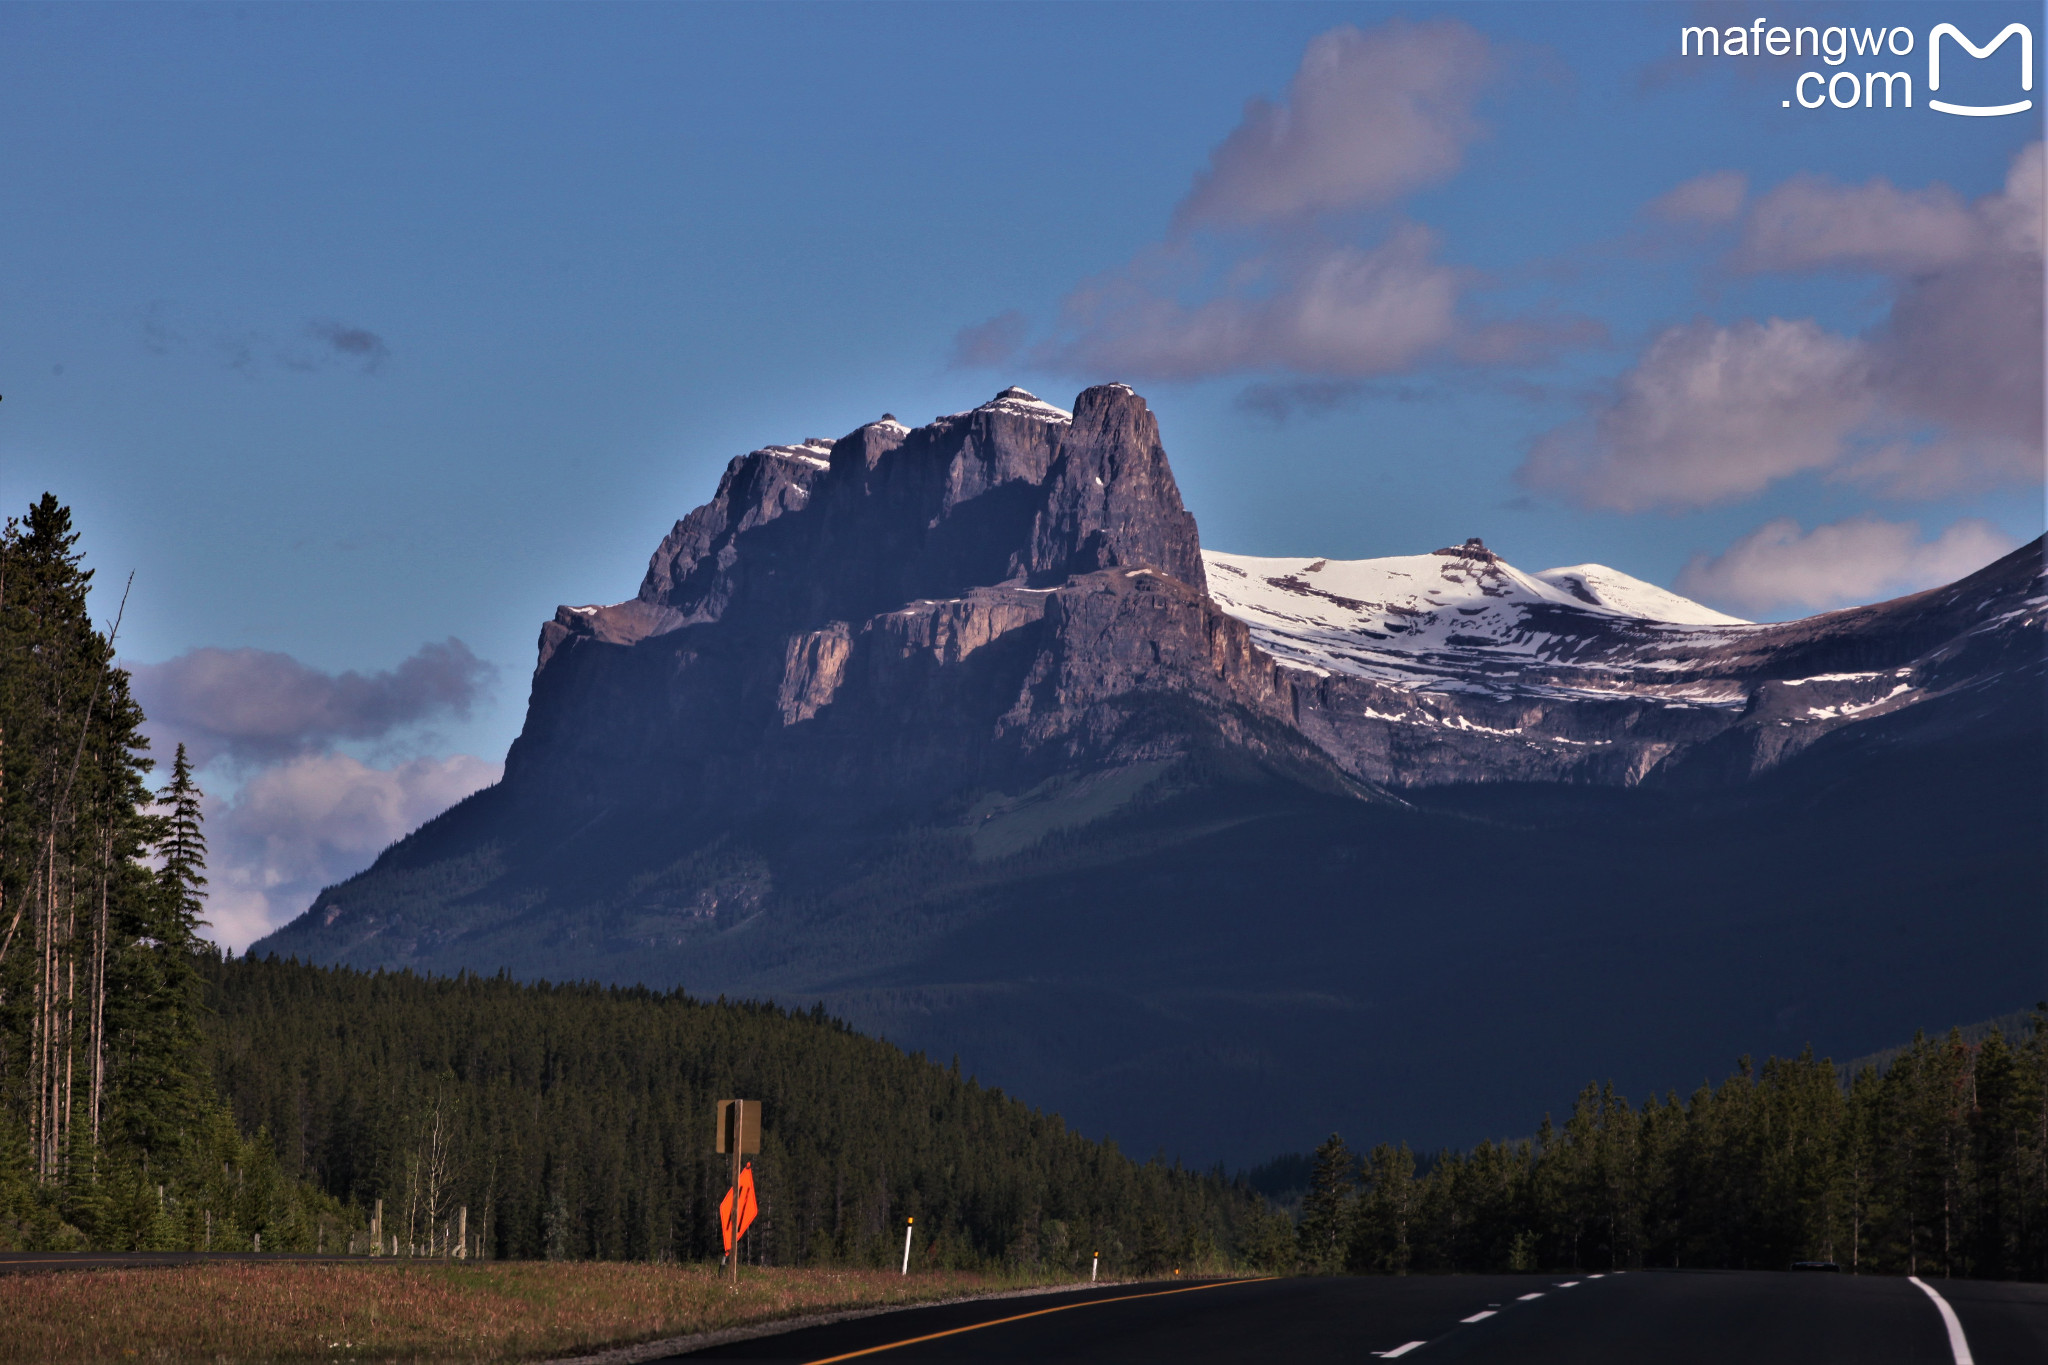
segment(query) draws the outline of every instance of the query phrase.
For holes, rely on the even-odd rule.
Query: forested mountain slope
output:
[[[739,1095],[764,1104],[761,1152],[753,1158],[761,1214],[742,1252],[762,1264],[896,1264],[906,1217],[916,1218],[918,1264],[956,1268],[998,1264],[1074,1273],[1099,1249],[1113,1274],[1219,1262],[1258,1203],[1246,1190],[1162,1164],[1139,1164],[959,1072],[856,1034],[819,1012],[696,1001],[677,993],[374,974],[249,959],[208,967],[213,1068],[243,1123],[273,1133],[286,1169],[362,1206],[383,1198],[388,1230],[422,1245],[463,1206],[486,1255],[503,1258],[701,1259],[720,1255],[717,1203],[731,1185],[730,1159],[713,1154],[715,1101]]]

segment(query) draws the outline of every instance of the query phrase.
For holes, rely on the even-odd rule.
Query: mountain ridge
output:
[[[542,630],[528,716],[501,780],[416,831],[254,949],[358,966],[582,976],[827,1005],[864,1029],[939,1055],[956,1050],[985,1077],[1119,1139],[1249,1158],[1310,1140],[1339,1074],[1417,1119],[1401,1136],[1469,1140],[1494,1104],[1521,1113],[1592,1064],[1658,1075],[1712,1040],[1769,1037],[1768,1020],[1837,1019],[1846,1056],[1901,1026],[1857,994],[1860,976],[1886,974],[1901,1018],[1972,1017],[2033,989],[2027,936],[2048,880],[2044,859],[2041,542],[1931,592],[1783,624],[1660,622],[1587,596],[1645,594],[1586,566],[1527,576],[1476,543],[1392,561],[1254,560],[1202,550],[1145,401],[1125,385],[1086,389],[1069,413],[1018,389],[916,429],[885,416],[835,441],[762,448],[730,463],[712,500],[675,523],[628,602],[560,609]],[[1805,968],[1765,973],[1754,988],[1645,994],[1504,1048],[1483,1101],[1446,1101],[1374,1050],[1399,1038],[1415,1059],[1479,1045],[1455,1002],[1476,990],[1490,1028],[1544,995],[1708,963],[1739,976],[1747,935],[1771,932]],[[1819,963],[1844,934],[1875,934],[1884,946]],[[1930,940],[1926,902],[1970,886]],[[1987,958],[1952,982],[1959,933]],[[1327,1038],[1316,1059],[1288,1055],[1299,1036]]]

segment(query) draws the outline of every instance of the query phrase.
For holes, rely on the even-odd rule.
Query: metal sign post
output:
[[[741,1195],[742,1154],[759,1153],[760,1140],[761,1107],[758,1101],[733,1099],[718,1101],[715,1131],[715,1151],[719,1154],[730,1154],[732,1160],[730,1221],[722,1218],[724,1238],[728,1243],[732,1282],[737,1288],[740,1237],[744,1228]]]

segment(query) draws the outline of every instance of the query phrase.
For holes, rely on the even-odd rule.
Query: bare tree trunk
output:
[[[0,963],[4,963],[11,944],[22,918],[24,907],[35,903],[40,891],[39,883],[40,869],[32,878],[23,901],[16,906],[4,938],[0,938]],[[4,887],[0,887],[0,896],[4,896]]]
[[[0,939],[0,964],[4,964],[5,959],[21,917],[21,909],[18,904],[4,937]],[[5,785],[5,725],[0,723],[0,797],[4,797]],[[4,878],[0,878],[0,914],[5,914],[5,891]],[[5,820],[0,818],[0,847],[4,847],[6,828]],[[4,569],[0,569],[0,603],[4,603]],[[4,990],[0,990],[0,1003],[4,1003]],[[0,811],[5,809],[4,799],[0,799]],[[4,556],[0,556],[0,564],[4,564]]]
[[[39,908],[40,953],[35,1047],[36,1099],[36,1166],[38,1178],[46,1183],[54,1173],[55,1022],[56,988],[55,917],[55,831],[54,820],[45,838],[44,898]]]
[[[62,1025],[63,1071],[58,1150],[60,1164],[68,1164],[70,1135],[74,1111],[75,1029],[77,981],[77,964],[75,954],[67,953],[64,965],[65,997]],[[75,903],[67,917],[67,948],[73,935],[70,931],[75,927]]]
[[[56,776],[62,766],[60,752],[52,754],[45,851],[42,996],[38,1016],[40,1028],[38,1111],[41,1131],[37,1133],[39,1174],[46,1183],[57,1174],[65,1136],[71,1119],[73,1038],[72,1031],[76,984],[75,955],[71,948],[75,926],[76,886],[72,885],[66,899],[67,914],[60,961],[56,908],[56,840],[59,829],[66,827],[68,806],[89,740],[98,698],[106,682],[108,666],[97,666],[79,732],[61,787],[56,786]],[[132,573],[106,640],[110,661],[134,578]],[[57,1071],[60,1024],[57,1001],[58,984],[69,966],[61,1024],[62,1076]]]
[[[416,1148],[410,1156],[408,1164],[406,1227],[405,1240],[408,1248],[416,1243],[416,1217],[418,1202],[420,1167],[419,1153]]]
[[[109,925],[108,885],[112,861],[112,830],[110,825],[103,831],[99,905],[94,937],[94,962],[91,1019],[91,1045],[92,1067],[90,1103],[91,1137],[96,1159],[100,1144],[105,1072],[105,1041],[104,1018],[106,991],[107,940]]]
[[[420,1127],[410,1165],[413,1173],[408,1216],[409,1232],[415,1205],[427,1236],[428,1254],[436,1254],[436,1248],[445,1244],[443,1224],[452,1178],[452,1147],[442,1097],[436,1096],[430,1117]]]

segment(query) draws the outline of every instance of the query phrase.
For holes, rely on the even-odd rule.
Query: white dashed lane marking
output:
[[[1403,1356],[1427,1344],[1419,1340],[1409,1342],[1390,1350],[1370,1352],[1373,1356],[1384,1359]],[[1473,1324],[1495,1316],[1502,1305],[1494,1304],[1460,1320],[1461,1324]],[[1526,1302],[1542,1298],[1547,1291],[1533,1291],[1516,1297],[1516,1302]],[[1557,1283],[1555,1288],[1566,1289],[1578,1286],[1583,1282],[1575,1280]],[[1957,1365],[1974,1365],[1966,1353],[1958,1356]],[[1605,1272],[1588,1275],[1588,1279],[1604,1278]]]

